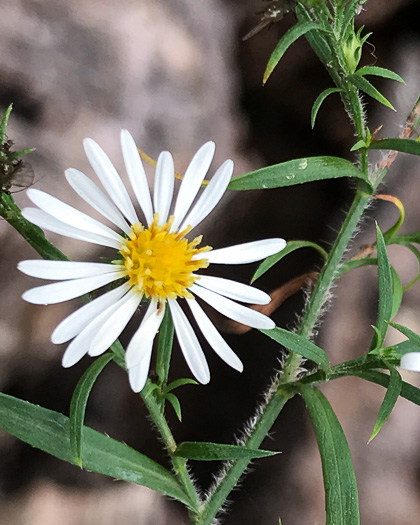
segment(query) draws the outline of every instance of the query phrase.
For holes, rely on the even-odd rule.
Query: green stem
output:
[[[154,393],[149,390],[152,384],[148,379],[147,384],[149,388],[146,387],[142,396],[144,402],[149,411],[149,413],[163,440],[172,462],[174,470],[180,482],[189,496],[192,503],[191,508],[191,515],[192,523],[194,523],[195,515],[198,511],[200,504],[200,500],[189,475],[185,458],[174,456],[177,446],[176,442],[164,416],[164,412],[161,405],[154,396]]]

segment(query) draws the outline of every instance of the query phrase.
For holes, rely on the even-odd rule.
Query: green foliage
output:
[[[386,388],[388,388],[390,380],[390,376],[378,371],[374,370],[365,370],[358,372],[354,372],[352,375],[359,377],[363,379],[380,385]],[[403,381],[400,395],[404,398],[419,406],[420,406],[420,389],[410,384]]]
[[[174,332],[174,328],[169,307],[165,311],[164,317],[159,330],[156,370],[159,380],[160,386],[164,385],[167,381],[169,370],[172,351]]]
[[[417,334],[408,328],[400,324],[392,322],[388,324],[400,332],[407,337],[410,342],[414,345],[413,351],[420,351],[420,335]]]
[[[183,457],[188,459],[202,461],[238,460],[244,459],[248,460],[276,455],[278,452],[256,449],[250,449],[244,446],[204,442],[184,442],[179,444],[176,450],[175,455],[179,457]]]
[[[379,411],[372,433],[368,441],[369,444],[376,436],[379,432],[391,413],[400,395],[402,387],[402,380],[398,371],[391,365],[385,362],[384,363],[390,371],[390,378],[387,390]]]
[[[88,427],[84,427],[83,434],[82,460],[85,468],[90,471],[106,475],[118,479],[142,485],[185,503],[188,507],[192,506],[191,501],[173,474],[152,460],[124,444],[100,433]],[[0,393],[0,427],[21,440],[56,457],[72,464],[76,464],[73,448],[70,443],[70,426],[69,419],[61,414],[4,394]]]
[[[357,486],[349,448],[346,438],[339,422],[329,402],[319,390],[304,386],[301,391],[310,415],[315,430],[322,463],[325,493],[326,519],[326,525],[359,525],[360,521]]]
[[[319,365],[324,370],[328,370],[329,366],[329,359],[327,354],[323,350],[307,339],[296,333],[291,332],[279,327],[275,327],[274,329],[266,330],[259,330],[263,333],[280,344],[303,357],[312,361]]]
[[[415,140],[396,138],[386,138],[380,139],[372,140],[369,145],[369,149],[389,150],[393,150],[405,153],[416,155],[420,155],[420,142]]]
[[[360,76],[372,75],[377,76],[388,79],[394,80],[401,83],[405,84],[405,82],[400,75],[388,69],[376,66],[365,66],[359,69],[355,72]]]
[[[360,76],[356,73],[350,77],[351,82],[359,89],[382,104],[396,112],[394,107],[389,100],[384,97],[367,79],[362,76]]]
[[[73,393],[70,408],[70,416],[69,420],[70,432],[70,443],[74,456],[75,461],[78,466],[82,467],[82,440],[86,407],[91,390],[99,375],[105,367],[113,358],[112,353],[106,353],[93,362],[80,379]]]
[[[338,93],[342,92],[342,89],[338,88],[329,88],[325,90],[318,96],[313,105],[311,113],[311,127],[314,128],[317,115],[322,104],[329,95],[334,93]]]
[[[310,21],[307,22],[298,23],[286,32],[286,34],[281,38],[271,56],[268,62],[263,78],[263,84],[265,84],[284,54],[291,45],[302,36],[312,30],[319,29],[317,25]]]
[[[299,249],[309,247],[314,249],[320,253],[322,257],[326,260],[328,256],[327,252],[323,248],[317,244],[309,241],[289,241],[286,246],[282,251],[267,258],[261,263],[252,278],[251,283],[255,282],[259,278],[264,274],[272,267],[276,264],[283,258],[293,252]]]
[[[365,175],[353,163],[341,158],[324,156],[322,157],[311,157],[292,160],[282,163],[264,168],[235,177],[231,181],[228,187],[231,190],[241,190],[264,189],[283,187],[323,180],[347,177],[364,181],[368,185]]]
[[[9,119],[13,108],[13,104],[10,104],[3,115],[0,124],[0,145],[4,144],[4,143],[6,139],[6,130]]]

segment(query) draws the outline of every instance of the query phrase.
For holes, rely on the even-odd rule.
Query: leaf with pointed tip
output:
[[[405,81],[396,73],[392,71],[385,68],[374,66],[364,66],[354,73],[360,76],[371,75],[377,76],[388,79],[394,80],[401,83],[405,84]]]
[[[83,434],[83,447],[82,454],[83,464],[86,469],[118,479],[142,485],[183,502],[193,509],[194,505],[177,480],[169,471],[151,459],[128,446],[88,427],[84,427]],[[61,414],[16,398],[0,393],[0,428],[31,445],[71,464],[76,464],[69,436],[69,419]]]
[[[318,96],[313,105],[311,113],[311,127],[314,128],[317,115],[322,104],[325,100],[330,94],[342,92],[342,89],[338,88],[329,88],[325,90]]]
[[[366,79],[356,74],[355,74],[350,77],[351,81],[357,88],[387,107],[395,111],[396,111],[392,104]]]
[[[167,385],[163,390],[165,394],[170,392],[182,386],[187,385],[198,385],[197,381],[190,378],[183,378],[174,381]]]
[[[330,364],[328,356],[325,351],[307,339],[295,333],[291,332],[279,327],[268,330],[262,329],[260,331],[283,346],[307,359],[313,361],[317,364],[324,370],[328,370]]]
[[[385,362],[384,363],[390,371],[390,376],[388,387],[383,401],[379,410],[377,418],[371,435],[368,441],[368,444],[375,438],[390,415],[400,395],[402,387],[402,380],[400,374],[395,368],[395,367]]]
[[[408,338],[416,347],[420,348],[420,335],[419,335],[413,331],[406,327],[400,324],[392,322],[387,323],[397,330]]]
[[[213,461],[236,460],[245,459],[249,460],[253,459],[266,457],[278,454],[278,452],[256,449],[251,449],[243,446],[206,442],[181,442],[178,446],[174,455],[177,456],[192,460],[205,461]]]
[[[347,440],[340,424],[328,400],[318,389],[304,386],[301,391],[302,396],[308,409],[315,431],[322,463],[325,493],[326,525],[360,525],[357,485]]]
[[[263,84],[265,84],[284,54],[291,45],[302,36],[312,30],[320,30],[319,26],[313,22],[299,22],[285,33],[278,43],[269,60],[263,77]]]
[[[327,252],[323,248],[317,244],[309,241],[289,241],[286,246],[282,251],[272,255],[265,259],[259,266],[252,278],[251,283],[253,283],[284,257],[289,254],[301,248],[309,247],[314,249],[319,252],[324,259],[325,260],[328,256]]]
[[[5,142],[6,134],[6,130],[9,118],[13,108],[13,104],[10,104],[3,115],[0,124],[0,145],[1,145]]]
[[[106,353],[94,361],[90,367],[85,372],[79,381],[73,393],[70,408],[70,416],[69,420],[70,430],[70,442],[76,464],[82,468],[82,440],[86,407],[91,390],[95,382],[99,375],[105,367],[113,358],[112,353]]]
[[[233,178],[227,189],[240,191],[258,189],[267,189],[290,186],[322,180],[333,179],[344,177],[348,177],[358,179],[364,181],[366,185],[366,189],[372,190],[370,184],[366,179],[362,171],[349,161],[337,157],[321,156],[296,159],[253,171]]]
[[[180,403],[178,399],[174,394],[170,393],[168,393],[165,397],[165,398],[172,406],[179,421],[182,422],[182,412]]]

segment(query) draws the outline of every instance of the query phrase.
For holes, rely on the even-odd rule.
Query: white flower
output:
[[[400,364],[400,368],[403,369],[411,371],[420,372],[420,352],[408,352],[402,356]]]
[[[144,386],[149,372],[153,343],[168,304],[181,350],[192,372],[199,382],[206,384],[210,379],[209,368],[195,333],[179,303],[179,299],[184,299],[204,336],[217,354],[234,369],[242,371],[242,362],[224,340],[196,300],[195,295],[226,316],[250,327],[269,329],[274,328],[274,322],[263,314],[235,302],[266,304],[271,300],[267,294],[253,287],[230,280],[196,274],[198,270],[213,264],[240,264],[261,260],[283,249],[286,243],[283,239],[268,239],[215,250],[205,246],[200,248],[201,236],[189,241],[186,236],[209,214],[222,198],[233,173],[233,162],[229,159],[221,165],[194,206],[190,207],[199,191],[213,158],[215,147],[213,142],[206,143],[197,152],[186,170],[174,206],[173,214],[169,216],[174,192],[174,164],[170,152],[161,152],[157,162],[152,203],[145,173],[135,142],[126,129],[121,134],[122,153],[130,183],[145,218],[146,227],[141,224],[121,178],[105,153],[92,139],[85,139],[84,148],[91,165],[105,189],[105,193],[85,175],[76,169],[68,169],[65,174],[70,185],[82,199],[119,229],[122,234],[44,192],[34,189],[28,190],[27,195],[38,208],[25,208],[22,212],[25,218],[42,228],[68,237],[116,249],[116,260],[111,263],[103,263],[38,260],[22,261],[18,267],[25,274],[39,278],[60,281],[31,289],[23,294],[24,300],[36,304],[54,304],[75,298],[114,282],[114,287],[80,308],[62,321],[53,332],[51,339],[56,344],[71,341],[63,356],[63,367],[72,366],[86,354],[97,356],[105,352],[120,335],[144,298],[148,303],[148,308],[126,351],[126,363],[132,389],[138,393]]]

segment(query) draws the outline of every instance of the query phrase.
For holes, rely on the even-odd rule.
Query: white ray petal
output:
[[[158,308],[158,301],[152,300],[150,304],[143,320],[139,328],[133,336],[127,348],[126,355],[126,364],[129,369],[139,364],[144,359],[145,351],[147,354],[150,345],[152,345],[163,319],[165,309],[164,307]]]
[[[66,301],[83,295],[99,288],[119,278],[119,274],[115,272],[111,273],[78,279],[74,279],[41,286],[30,289],[23,294],[22,298],[28,302],[35,304],[54,304]]]
[[[200,275],[200,279],[196,281],[198,285],[224,296],[237,301],[254,304],[267,304],[271,301],[271,297],[263,291],[248,285],[227,279],[217,277]]]
[[[56,327],[51,336],[51,341],[55,344],[60,344],[68,341],[76,336],[89,324],[105,310],[117,302],[129,289],[129,285],[126,283],[114,289],[107,292],[84,305],[68,316]]]
[[[122,237],[110,228],[89,216],[56,198],[40,190],[31,188],[26,193],[30,200],[42,210],[58,220],[81,230],[104,236],[118,241]]]
[[[174,165],[172,156],[169,152],[165,151],[159,155],[156,167],[153,199],[155,212],[159,213],[159,224],[163,224],[167,221],[173,196],[174,186]]]
[[[142,210],[146,218],[147,224],[150,225],[153,220],[153,209],[147,178],[139,152],[135,142],[131,134],[125,129],[121,131],[121,143],[122,151],[127,173],[129,177],[131,185]]]
[[[27,275],[38,278],[53,280],[77,279],[97,275],[122,271],[122,267],[113,264],[103,263],[83,262],[44,260],[26,260],[18,263],[18,269]]]
[[[62,362],[62,366],[66,368],[72,366],[79,361],[82,357],[88,353],[92,341],[101,327],[105,324],[115,311],[119,308],[120,304],[124,299],[124,296],[123,298],[111,305],[95,318],[87,325],[83,329],[68,346],[63,356]]]
[[[229,318],[248,326],[260,329],[271,329],[275,327],[275,323],[268,317],[257,311],[236,303],[233,301],[195,284],[188,289],[193,293],[197,295],[218,311]]]
[[[130,385],[132,389],[136,394],[142,391],[146,383],[150,367],[151,357],[152,357],[153,341],[144,353],[143,359],[141,360],[139,364],[133,367],[128,370],[129,380]]]
[[[118,309],[110,316],[106,323],[99,330],[92,342],[88,353],[91,356],[96,356],[101,354],[106,351],[119,336],[129,322],[140,303],[142,298],[137,292],[130,291],[120,300]]]
[[[168,301],[175,329],[179,343],[185,359],[191,371],[197,380],[203,384],[207,384],[210,380],[210,373],[206,359],[196,336],[190,323],[176,300],[169,299]]]
[[[193,256],[194,260],[205,258],[211,263],[224,264],[245,264],[261,260],[280,251],[286,247],[286,240],[279,238],[273,238],[264,240],[256,241],[213,250],[206,252],[204,258],[202,253]]]
[[[89,137],[84,140],[84,146],[86,154],[91,165],[105,189],[120,211],[128,220],[132,224],[139,222],[131,200],[125,187],[118,173],[110,160],[106,154],[98,144]]]
[[[411,352],[404,354],[401,359],[400,368],[403,369],[411,371],[420,372],[420,352]]]
[[[222,337],[214,325],[199,305],[195,299],[187,299],[187,303],[190,308],[199,327],[207,341],[220,358],[226,362],[230,366],[239,372],[243,372],[243,365],[240,359],[233,351]]]
[[[75,192],[87,203],[99,213],[121,229],[123,231],[128,234],[131,230],[123,216],[114,204],[102,191],[94,182],[83,173],[73,168],[70,168],[65,171],[65,176],[68,182]]]
[[[207,173],[213,159],[215,148],[214,142],[210,141],[202,146],[196,153],[188,166],[182,181],[176,201],[174,213],[175,219],[171,229],[172,231],[177,229],[183,220],[196,196]]]
[[[232,160],[226,160],[218,169],[203,192],[199,199],[180,227],[180,231],[183,231],[187,226],[191,226],[191,229],[195,228],[199,223],[207,217],[220,201],[226,190],[232,176],[234,164]]]
[[[103,246],[114,248],[119,250],[121,247],[124,240],[121,236],[119,241],[100,235],[76,228],[53,217],[41,209],[35,208],[23,208],[22,214],[27,220],[43,229],[71,238]]]

